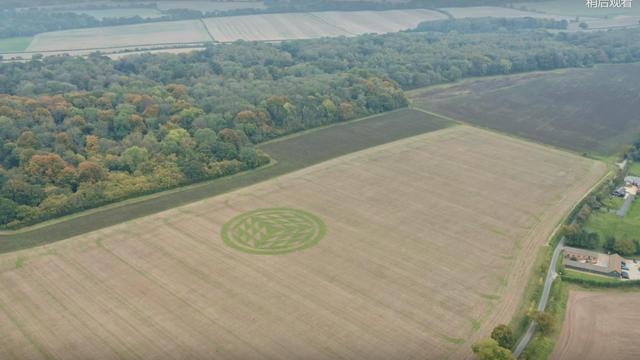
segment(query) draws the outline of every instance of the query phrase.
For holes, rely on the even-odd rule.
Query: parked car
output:
[[[627,265],[623,265],[621,266],[622,270],[627,270],[628,272],[629,268]]]
[[[634,264],[637,264],[638,262],[638,260],[637,259],[633,259]]]
[[[628,272],[624,271],[622,271],[621,274],[621,278],[625,279],[629,279],[629,275]]]

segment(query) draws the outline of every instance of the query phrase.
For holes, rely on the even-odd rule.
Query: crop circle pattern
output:
[[[317,244],[324,236],[326,231],[325,225],[319,217],[303,210],[286,208],[270,208],[256,210],[242,214],[232,219],[223,226],[221,235],[225,244],[238,250],[249,253],[270,255],[288,253],[305,249]]]

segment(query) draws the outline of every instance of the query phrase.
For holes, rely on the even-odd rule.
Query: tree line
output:
[[[486,32],[509,31],[528,29],[554,29],[563,30],[568,28],[568,20],[558,20],[542,18],[525,17],[517,18],[503,18],[483,17],[481,18],[470,18],[429,21],[425,21],[421,23],[414,29],[409,31],[418,32],[442,32],[446,33],[454,31],[465,33],[481,33]]]
[[[143,54],[112,60],[97,53],[85,58],[61,56],[0,64],[0,107],[0,227],[16,227],[141,194],[226,175],[265,164],[269,159],[252,145],[286,134],[407,106],[408,102],[401,90],[456,80],[468,76],[491,75],[574,66],[589,66],[596,63],[634,61],[640,58],[638,29],[588,34],[552,34],[540,29],[476,34],[420,32],[287,42],[276,44],[237,42],[187,54]]]

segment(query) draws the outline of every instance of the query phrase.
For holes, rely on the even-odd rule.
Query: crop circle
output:
[[[308,212],[296,209],[282,208],[270,208],[256,210],[239,215],[232,219],[223,226],[221,236],[226,245],[247,253],[271,255],[287,253],[306,249],[316,244],[324,237],[326,230],[325,225],[319,217]]]

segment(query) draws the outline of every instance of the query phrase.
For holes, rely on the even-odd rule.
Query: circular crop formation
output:
[[[256,254],[283,254],[308,248],[316,244],[324,237],[326,229],[322,220],[317,216],[302,210],[285,208],[270,208],[268,209],[261,209],[245,213],[235,217],[225,224],[222,229],[222,238],[225,244],[244,252]]]

